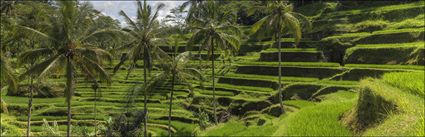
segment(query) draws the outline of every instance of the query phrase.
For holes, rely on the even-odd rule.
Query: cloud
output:
[[[126,26],[126,24],[122,17],[118,14],[122,9],[128,15],[132,18],[135,18],[137,14],[136,13],[137,10],[136,1],[90,1],[88,2],[92,3],[94,8],[98,10],[102,13],[114,19],[118,19],[120,21],[121,25],[122,26]],[[152,6],[155,6],[160,3],[164,3],[165,7],[159,12],[159,16],[158,19],[160,20],[164,19],[167,14],[169,14],[169,13],[171,9],[180,5],[184,3],[186,1],[148,1],[147,3]]]

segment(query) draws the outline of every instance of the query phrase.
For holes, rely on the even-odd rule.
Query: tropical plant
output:
[[[293,7],[288,1],[285,0],[281,1],[272,1],[268,2],[266,6],[254,7],[258,10],[266,11],[267,15],[257,22],[252,26],[252,33],[257,33],[259,32],[261,36],[270,32],[272,33],[272,37],[275,41],[278,46],[278,63],[279,61],[278,68],[279,84],[278,90],[280,106],[283,112],[282,93],[282,67],[281,63],[282,61],[281,44],[280,39],[281,41],[282,34],[289,33],[293,34],[295,40],[295,44],[298,44],[301,39],[302,35],[302,25],[310,26],[310,22],[306,17],[299,13],[293,12]]]
[[[139,136],[141,131],[141,123],[142,125],[144,118],[145,120],[145,112],[143,111],[138,111],[136,112],[127,112],[120,115],[114,118],[109,118],[106,122],[102,129],[101,127],[101,132],[103,132],[104,136],[109,137],[124,137]]]
[[[168,58],[167,60],[169,61],[162,62],[159,66],[160,70],[163,70],[149,81],[149,83],[145,89],[146,90],[151,90],[158,86],[158,85],[171,84],[171,89],[169,99],[169,103],[168,126],[168,133],[170,137],[171,135],[171,125],[172,109],[172,105],[174,92],[174,88],[176,83],[184,84],[188,86],[190,90],[194,87],[191,86],[191,80],[199,80],[203,81],[203,77],[200,71],[194,68],[189,67],[188,65],[189,59],[190,61],[190,56],[189,52],[185,52],[178,55],[173,58]]]
[[[112,38],[118,34],[121,31],[109,29],[99,29],[91,25],[92,17],[89,11],[92,10],[91,6],[87,3],[77,6],[77,1],[58,1],[59,8],[58,9],[59,14],[52,16],[52,25],[50,31],[46,32],[42,32],[29,27],[21,26],[20,27],[22,31],[27,31],[37,35],[40,38],[48,41],[49,45],[48,47],[30,50],[22,53],[21,58],[24,62],[36,58],[44,58],[44,61],[36,65],[20,76],[22,77],[27,76],[41,77],[46,76],[48,72],[61,71],[65,70],[66,82],[65,92],[68,116],[67,121],[67,136],[71,136],[71,99],[74,93],[75,80],[76,70],[80,69],[82,73],[94,81],[98,78],[107,82],[110,83],[110,78],[107,72],[103,69],[102,64],[103,60],[111,60],[111,55],[107,52],[94,46],[92,43],[99,37],[108,37]]]
[[[191,27],[194,31],[194,35],[189,39],[188,45],[198,44],[199,43],[202,45],[200,49],[201,50],[207,49],[209,55],[211,55],[212,75],[213,97],[214,115],[214,119],[216,124],[218,123],[216,114],[217,104],[215,94],[215,72],[214,57],[216,50],[231,51],[235,53],[239,48],[240,44],[240,38],[241,32],[237,26],[229,22],[229,18],[230,19],[234,17],[229,13],[224,13],[220,11],[220,7],[217,5],[215,1],[208,1],[196,8],[201,11],[205,13],[205,16],[194,18],[193,17]]]
[[[189,1],[185,2],[181,5],[182,9],[186,9],[189,5],[189,8],[188,13],[186,18],[186,22],[190,24],[194,18],[197,18],[202,17],[202,13],[199,9],[199,7],[202,7],[200,6],[206,2],[207,1],[201,0],[187,0]]]
[[[193,114],[198,120],[198,124],[199,126],[202,130],[206,129],[209,125],[209,117],[207,113],[205,112],[204,108],[198,108],[198,112],[194,112]]]
[[[8,85],[9,87],[8,91],[9,90],[17,90],[17,81],[15,75],[13,74],[13,70],[11,69],[10,64],[7,58],[2,55],[4,54],[0,53],[0,88],[1,90],[3,86]],[[6,102],[2,99],[1,100],[1,108],[3,112],[7,113],[8,111]]]
[[[59,127],[56,121],[52,122],[52,125],[50,125],[48,121],[45,119],[43,119],[42,131],[43,131],[41,135],[44,136],[54,137],[57,136],[63,136],[60,133]]]
[[[153,12],[151,6],[147,4],[146,0],[143,3],[139,0],[137,2],[138,9],[137,12],[137,18],[134,22],[123,10],[119,14],[123,16],[125,21],[129,26],[123,29],[126,33],[127,32],[132,39],[130,43],[118,48],[120,50],[124,49],[126,52],[114,69],[114,73],[123,65],[125,61],[130,60],[130,65],[126,78],[127,80],[130,73],[136,65],[137,61],[143,59],[144,84],[147,84],[147,77],[148,73],[152,68],[153,59],[161,59],[162,55],[163,56],[167,54],[154,44],[163,40],[158,37],[165,33],[159,26],[157,19],[159,15],[159,12],[165,5],[161,3],[157,5],[155,10]],[[144,109],[146,116],[144,120],[144,136],[147,137],[147,95],[147,91],[144,91]]]

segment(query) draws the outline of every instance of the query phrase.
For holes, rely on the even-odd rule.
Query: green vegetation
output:
[[[294,113],[283,119],[285,124],[282,127],[281,125],[273,135],[276,136],[310,136],[314,135],[327,136],[331,135],[344,136],[351,136],[352,134],[349,130],[345,128],[339,120],[338,117],[342,115],[346,111],[354,105],[355,99],[355,93],[345,91],[341,91],[336,93],[323,96],[323,101],[315,105],[311,106],[303,107],[301,110]]]
[[[419,136],[424,134],[422,120],[424,113],[422,108],[424,107],[424,101],[419,96],[413,95],[423,91],[419,91],[421,86],[417,85],[414,86],[406,85],[415,88],[413,92],[409,91],[405,91],[404,86],[401,86],[401,89],[392,86],[381,80],[371,79],[366,79],[361,82],[360,93],[357,104],[344,118],[344,122],[358,134],[373,136],[386,135],[398,135]],[[402,77],[406,77],[407,78],[412,75],[399,76]],[[397,73],[391,74],[388,75],[397,75]],[[396,84],[403,85],[400,82]],[[386,75],[387,79],[390,76]]]
[[[393,86],[403,90],[406,90],[412,93],[423,97],[425,95],[424,90],[424,72],[401,72],[397,73],[390,73],[383,75],[382,80],[383,78],[383,81]]]
[[[425,5],[424,1],[287,1],[208,1],[188,0],[181,5],[159,2],[152,3],[145,0],[125,3],[135,7],[133,11],[116,11],[116,6],[124,3],[80,1],[35,1],[1,0],[0,86],[1,92],[1,113],[0,136],[104,136],[109,137],[132,136],[351,136],[425,136],[424,91],[424,13]],[[112,4],[113,7],[100,10],[98,4]],[[109,16],[111,12],[122,17]]]

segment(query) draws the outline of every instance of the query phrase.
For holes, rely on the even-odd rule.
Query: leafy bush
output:
[[[60,133],[59,127],[56,121],[53,122],[52,125],[49,125],[48,121],[45,119],[43,119],[42,131],[41,136],[46,136],[50,137],[63,136]]]
[[[84,126],[73,126],[72,133],[72,135],[83,137],[88,137],[93,136],[91,132],[89,131],[88,127]]]
[[[19,128],[14,125],[10,124],[11,121],[17,121],[12,117],[8,115],[2,114],[1,115],[0,124],[1,122],[0,129],[0,136],[22,136],[22,132]]]
[[[194,112],[194,116],[198,119],[199,122],[198,123],[201,129],[203,130],[207,128],[210,124],[209,123],[209,116],[203,109],[199,108],[198,111],[199,112]]]
[[[104,136],[108,137],[129,136],[139,136],[143,129],[141,127],[142,124],[145,116],[143,111],[139,111],[135,112],[130,112],[122,114],[114,118],[110,118],[105,122],[107,123],[100,128],[100,129]]]

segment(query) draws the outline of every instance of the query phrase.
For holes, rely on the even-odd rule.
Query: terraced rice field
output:
[[[319,30],[308,34],[296,48],[290,40],[282,42],[282,84],[285,114],[275,110],[279,107],[278,92],[278,50],[275,45],[270,48],[263,48],[274,42],[245,42],[241,47],[251,45],[259,47],[253,51],[243,55],[235,57],[228,72],[219,75],[216,79],[216,95],[218,103],[219,124],[201,130],[198,125],[199,120],[194,114],[200,109],[212,114],[212,84],[211,80],[204,82],[192,81],[195,88],[191,91],[181,83],[177,87],[173,100],[172,122],[173,132],[178,132],[190,134],[195,131],[202,136],[287,136],[299,135],[304,136],[316,135],[325,136],[350,136],[357,135],[339,120],[341,116],[355,106],[358,96],[359,81],[368,77],[379,78],[390,72],[400,72],[415,73],[424,71],[424,25],[410,28],[398,28],[390,27],[371,32],[338,32],[318,38],[313,34],[325,31]],[[142,92],[138,96],[129,94],[130,89],[136,84],[143,84],[143,69],[135,68],[126,81],[127,70],[123,69],[114,74],[111,85],[102,82],[97,98],[88,80],[78,77],[75,95],[72,99],[73,124],[93,129],[93,125],[105,123],[105,119],[122,114],[127,103],[128,96],[135,96],[133,110],[143,110],[143,101]],[[420,5],[416,3],[384,6],[351,10],[334,11],[320,16],[313,24],[318,25],[322,24],[332,26],[339,24],[352,24],[368,20],[369,14],[375,11],[381,11],[383,18],[393,22],[400,22],[423,15],[424,4]],[[65,98],[35,98],[32,122],[32,131],[35,135],[42,131],[43,118],[50,122],[57,121],[61,131],[65,131],[66,117],[66,109]],[[148,130],[151,135],[167,135],[167,113],[170,94],[168,86],[160,87],[149,93],[148,108],[149,119]],[[10,111],[9,115],[16,116],[16,120],[9,123],[25,129],[27,101],[26,97],[7,96],[3,93],[3,99],[8,103]],[[211,63],[207,58],[207,53],[202,53],[203,65],[209,67],[202,70],[208,79],[211,79]],[[391,19],[392,15],[405,11],[411,13],[408,18]],[[326,43],[333,40],[354,43],[349,46],[337,46]],[[219,71],[224,65],[217,53],[216,67]],[[64,83],[64,79],[49,78],[48,82]],[[199,66],[199,58],[195,56],[191,62],[195,66]],[[173,49],[163,45],[163,50],[172,55]],[[149,77],[154,77],[159,72],[154,69]],[[185,52],[186,48],[182,46],[176,51]],[[198,46],[191,50],[196,54]],[[112,66],[107,70],[112,73]],[[338,48],[345,49],[337,52]]]

